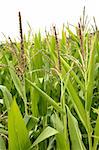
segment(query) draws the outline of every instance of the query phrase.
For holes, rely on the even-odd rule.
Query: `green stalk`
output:
[[[25,97],[24,103],[25,107],[25,114],[28,115],[27,102],[26,94],[25,87],[25,78],[23,76],[23,80],[22,87],[23,85],[23,90]]]
[[[90,132],[88,135],[89,146],[89,150],[92,150],[92,138]]]

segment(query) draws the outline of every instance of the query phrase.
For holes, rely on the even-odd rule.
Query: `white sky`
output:
[[[83,7],[85,4],[87,14],[91,17],[95,16],[96,17],[97,25],[99,25],[99,0],[0,0],[0,40],[2,40],[2,32],[7,36],[9,35],[11,38],[19,36],[18,27],[18,12],[20,9],[22,16],[24,33],[25,32],[27,31],[28,24],[27,26],[27,21],[29,22],[31,26],[34,30],[35,31],[39,30],[39,28],[43,30],[44,31],[45,26],[48,30],[53,23],[57,25],[57,27],[63,26],[62,25],[63,23],[67,24],[67,21],[72,24],[76,24],[78,22],[79,18],[79,17],[82,13]]]

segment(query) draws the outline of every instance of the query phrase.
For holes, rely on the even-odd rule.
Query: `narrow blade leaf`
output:
[[[33,144],[32,147],[36,146],[38,144],[48,138],[58,133],[58,131],[53,128],[48,126],[48,127],[44,129],[44,130],[38,137]]]
[[[79,129],[77,120],[76,119],[71,113],[68,107],[67,106],[68,119],[68,123],[70,135],[72,145],[71,146],[73,150],[85,150],[85,148],[83,144],[81,134]]]
[[[17,104],[15,100],[12,103],[11,108],[8,114],[8,127],[9,143],[9,150],[23,150],[27,149],[31,146],[30,141],[29,139],[27,130],[23,119]]]

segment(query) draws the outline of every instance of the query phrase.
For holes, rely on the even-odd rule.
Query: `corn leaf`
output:
[[[56,141],[58,150],[62,150],[60,149],[65,150],[69,150],[70,149],[69,146],[69,142],[68,137],[65,138],[64,132],[64,128],[63,123],[60,119],[56,113],[51,116],[51,120],[55,129],[58,131],[58,134],[56,134]]]
[[[88,77],[87,88],[86,93],[87,97],[86,102],[86,109],[89,113],[91,106],[92,101],[93,89],[94,83],[94,79],[95,75],[94,77],[95,69],[95,57],[96,47],[98,50],[97,43],[97,38],[96,40],[97,35],[95,35],[93,42],[92,48],[90,52],[90,55],[88,69]]]
[[[8,114],[8,127],[9,143],[9,150],[23,150],[27,149],[31,146],[30,141],[28,135],[27,129],[26,128],[25,123],[23,119],[17,104],[15,100],[12,103],[11,108]]]
[[[71,100],[78,115],[86,129],[88,132],[87,120],[86,111],[85,113],[84,107],[77,94],[77,93],[74,88],[70,80],[68,78],[68,81],[66,87],[68,91],[68,92],[70,95],[71,96]]]
[[[67,108],[68,120],[69,134],[70,132],[71,146],[72,150],[85,150],[85,148],[83,144],[81,134],[79,129],[77,120],[76,119],[71,113],[68,107]]]
[[[35,146],[46,139],[56,134],[58,134],[58,131],[53,128],[48,126],[49,127],[46,127],[43,131],[34,142],[31,148]]]

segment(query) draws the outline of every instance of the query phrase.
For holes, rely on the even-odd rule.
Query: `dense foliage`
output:
[[[46,32],[46,38],[42,37],[40,32],[37,34],[33,34],[31,28],[29,29],[28,36],[23,36],[21,22],[21,16],[19,12],[20,32],[20,42],[13,42],[10,37],[5,44],[0,44],[0,150],[7,150],[5,149],[14,150],[57,150],[95,150],[99,148],[99,34],[97,28],[95,28],[95,32],[91,34],[86,24],[86,18],[87,17],[83,16],[79,24],[75,28],[76,33],[75,34],[71,31],[69,27],[63,26],[61,39],[59,38],[55,26],[52,27],[53,30],[51,34]]]

